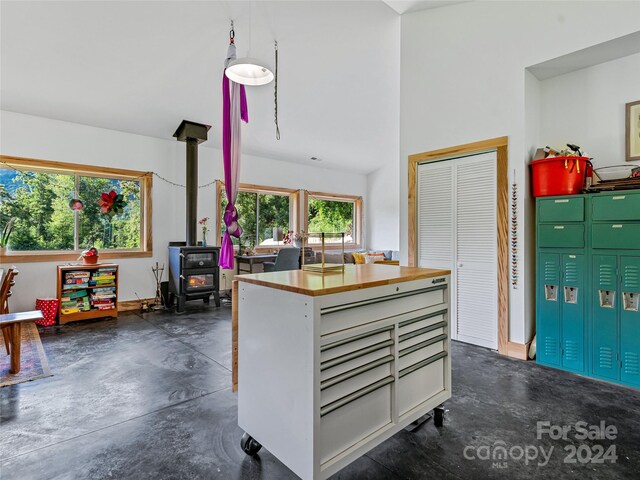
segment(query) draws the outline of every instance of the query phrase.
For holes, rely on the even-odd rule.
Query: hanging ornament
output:
[[[108,193],[102,193],[98,203],[100,206],[101,213],[108,215],[112,217],[122,212],[124,208],[127,204],[122,194],[119,194],[113,190]]]
[[[80,199],[74,198],[70,200],[68,205],[71,210],[76,211],[82,210],[84,206],[82,201]]]

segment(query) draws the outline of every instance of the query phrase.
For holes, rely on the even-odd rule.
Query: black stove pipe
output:
[[[197,210],[198,188],[198,145],[197,140],[190,138],[187,140],[186,167],[186,246],[195,246],[197,243]]]
[[[197,208],[198,186],[198,145],[207,140],[207,133],[211,126],[183,120],[173,136],[179,141],[186,142],[186,246],[195,246],[197,243]]]

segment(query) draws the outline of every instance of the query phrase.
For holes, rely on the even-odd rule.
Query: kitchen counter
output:
[[[317,296],[350,291],[410,281],[444,276],[450,274],[450,270],[443,270],[396,266],[392,265],[368,264],[364,265],[345,265],[345,272],[323,274],[299,270],[241,275],[236,277],[237,281],[249,283],[311,296]]]

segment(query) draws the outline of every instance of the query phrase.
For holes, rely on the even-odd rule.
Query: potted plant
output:
[[[203,217],[197,222],[201,225],[202,233],[202,246],[205,247],[207,246],[207,239],[208,225],[209,217]]]
[[[9,239],[15,224],[15,218],[11,218],[5,225],[0,236],[0,255],[5,255],[7,250]]]
[[[284,236],[283,243],[287,245],[292,245],[295,247],[302,248],[302,241],[304,232],[300,232],[296,233],[296,232],[291,230]]]
[[[98,263],[99,256],[98,251],[94,246],[89,249],[82,251],[81,255],[78,260],[82,260],[83,264],[88,265],[94,265]]]

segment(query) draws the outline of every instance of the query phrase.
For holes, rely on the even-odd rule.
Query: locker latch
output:
[[[565,303],[576,304],[578,303],[578,287],[569,287],[565,286],[564,289],[564,301]]]
[[[556,285],[545,285],[545,296],[546,300],[551,301],[557,301],[557,294],[558,286]]]
[[[623,292],[623,306],[624,310],[638,312],[639,310],[639,303],[640,293],[630,292]]]
[[[599,292],[599,296],[600,306],[604,308],[614,308],[615,298],[615,291],[611,290],[604,290],[600,289]]]

